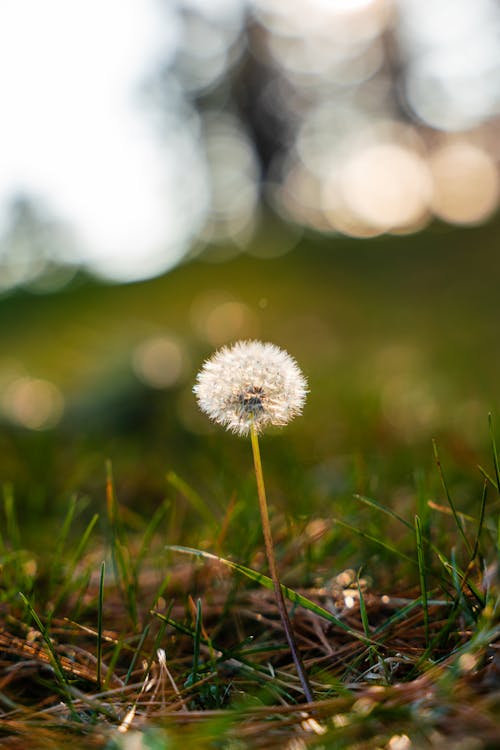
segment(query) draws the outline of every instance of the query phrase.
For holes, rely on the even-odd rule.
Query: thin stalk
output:
[[[99,691],[101,690],[102,684],[102,652],[103,638],[102,640],[103,632],[103,608],[105,563],[103,560],[101,567],[98,602],[97,623],[97,674],[96,679]]]
[[[297,645],[284,599],[278,574],[274,552],[266,495],[262,467],[258,437],[256,428],[252,425],[250,432],[260,509],[267,560],[272,581],[277,605],[286,637],[292,656],[304,693],[307,702],[312,703],[314,699],[311,687],[304,668]]]

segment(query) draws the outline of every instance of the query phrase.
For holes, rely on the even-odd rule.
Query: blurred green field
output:
[[[111,459],[124,502],[153,506],[163,494],[167,469],[187,477],[196,487],[226,499],[250,468],[247,445],[209,424],[197,411],[190,389],[203,358],[225,341],[253,337],[274,342],[292,352],[309,379],[310,393],[304,415],[282,434],[265,436],[265,460],[276,467],[276,491],[297,511],[312,510],[308,499],[301,508],[304,481],[314,483],[318,504],[355,485],[381,488],[412,484],[415,468],[432,466],[431,438],[435,437],[454,465],[472,468],[487,447],[487,414],[499,408],[500,357],[498,343],[500,264],[498,258],[498,225],[492,224],[478,229],[452,230],[439,226],[418,236],[362,241],[304,236],[290,253],[270,259],[244,254],[220,263],[205,257],[188,262],[161,279],[125,286],[108,286],[80,278],[64,291],[48,297],[22,292],[0,300],[0,380],[3,392],[0,471],[30,510],[55,508],[73,492],[97,494],[103,486],[105,458]],[[31,430],[8,419],[11,382],[25,375],[53,382],[65,397],[64,417],[52,430]],[[173,339],[181,360],[170,388],[151,388],[134,373],[133,359],[142,343],[158,336]],[[291,241],[285,232],[271,239],[264,231],[254,244],[261,255]]]
[[[442,737],[476,737],[482,750],[496,747],[498,603],[498,474],[488,417],[499,413],[500,356],[497,344],[500,307],[496,224],[472,230],[452,231],[439,227],[418,236],[362,242],[304,236],[289,253],[272,259],[253,256],[195,258],[163,278],[127,286],[108,286],[80,277],[58,295],[15,294],[0,300],[1,384],[0,473],[4,490],[0,552],[1,667],[5,674],[4,732],[13,749],[29,746],[59,749],[77,737],[85,747],[118,750],[146,746],[153,735],[158,748],[176,747],[185,725],[197,747],[214,748],[245,725],[246,739],[237,747],[288,747],[393,748],[410,736],[416,748],[444,747]],[[310,392],[304,414],[281,431],[267,431],[260,442],[281,580],[305,595],[291,610],[314,687],[318,734],[303,735],[304,715],[295,708],[301,697],[261,574],[266,570],[249,441],[230,435],[198,413],[191,387],[203,359],[226,341],[251,337],[275,342],[295,356],[309,380]],[[251,583],[202,558],[205,550],[250,568]],[[262,254],[292,240],[284,233],[271,241],[265,231],[252,249]],[[167,680],[158,649],[161,643],[174,674]],[[270,740],[269,721],[280,725],[282,708],[290,718]],[[166,545],[195,546],[189,558]],[[132,704],[137,713],[128,736],[126,722]],[[33,655],[33,640],[44,646]],[[157,685],[148,698],[145,685]]]

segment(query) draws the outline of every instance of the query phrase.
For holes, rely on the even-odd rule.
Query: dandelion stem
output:
[[[304,693],[307,702],[310,703],[314,701],[312,690],[301,659],[286,606],[278,575],[274,551],[266,496],[257,430],[253,424],[250,431],[259,502],[263,531],[266,552],[270,574],[273,584],[277,604],[285,634]]]

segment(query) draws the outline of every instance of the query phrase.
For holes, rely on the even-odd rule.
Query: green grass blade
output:
[[[269,670],[268,665],[258,664],[254,664],[246,657],[266,652],[276,652],[287,650],[287,646],[278,644],[269,644],[247,649],[243,647],[245,642],[239,643],[233,648],[228,648],[212,642],[201,636],[201,642],[217,653],[216,663],[221,663],[232,660],[235,660],[244,668],[254,674],[269,675]],[[159,612],[152,610],[150,613],[160,620],[165,628],[169,624],[176,631],[194,639],[195,634],[192,628],[182,624]]]
[[[166,478],[168,483],[182,495],[190,504],[197,513],[211,526],[215,520],[219,525],[219,519],[216,514],[211,511],[204,500],[181,478],[174,472],[171,471],[167,473]]]
[[[193,646],[193,659],[192,670],[186,681],[185,685],[190,686],[198,682],[199,676],[200,653],[202,632],[202,606],[201,599],[198,598],[196,608],[196,615],[194,635]]]
[[[500,467],[498,454],[495,436],[493,418],[491,413],[489,413],[488,418],[490,438],[492,447],[494,467],[496,480],[496,484],[498,492],[500,493]]]
[[[464,586],[466,585],[472,595],[473,595],[480,607],[484,607],[484,597],[473,583],[467,580],[466,574],[456,563],[455,555],[452,553],[452,559],[450,559],[436,548],[434,548],[441,564],[451,579],[453,586],[456,592],[457,582],[458,579],[462,581]]]
[[[398,610],[380,625],[375,629],[374,633],[377,635],[391,629],[393,625],[407,617],[409,613],[422,604],[422,600],[421,597],[409,602],[400,609]]]
[[[417,514],[415,517],[415,531],[418,563],[420,584],[423,610],[425,640],[427,647],[429,644],[429,622],[428,599],[425,559],[425,552],[420,518]]]
[[[155,532],[168,509],[169,505],[168,501],[164,501],[153,515],[144,532],[140,548],[137,554],[133,571],[133,575],[136,587],[138,585],[139,574],[141,565],[150,547],[151,542]]]
[[[19,595],[41,634],[46,645],[53,670],[62,691],[66,699],[66,702],[74,718],[79,721],[79,717],[74,708],[69,685],[61,665],[59,658],[52,641],[48,634],[48,628],[44,626],[37,613],[28,599],[21,591]]]
[[[129,549],[126,545],[121,544],[117,536],[112,541],[112,557],[116,581],[120,590],[133,626],[136,628],[138,622],[137,611],[137,592],[136,583],[131,568]]]
[[[4,511],[6,523],[6,529],[7,537],[12,545],[13,549],[21,549],[21,540],[15,505],[14,492],[11,483],[5,484],[3,489],[4,499]]]
[[[471,562],[476,559],[478,554],[479,550],[480,539],[484,524],[486,507],[488,483],[485,479],[483,486],[483,491],[481,501],[480,511],[475,541],[471,558]]]
[[[348,529],[364,539],[384,548],[387,551],[409,562],[413,565],[417,565],[414,559],[380,539],[364,532],[350,524],[339,519],[333,519],[334,522]]]
[[[49,577],[48,589],[51,593],[53,590],[58,571],[62,569],[63,565],[61,563],[65,544],[75,515],[77,499],[75,495],[70,498],[68,509],[64,520],[61,529],[55,549]]]
[[[52,617],[64,598],[74,585],[74,581],[73,577],[77,566],[82,557],[91,535],[99,517],[98,514],[94,514],[85,531],[69,564],[66,575],[66,582],[62,587],[56,599],[51,611],[50,616]]]
[[[145,641],[149,633],[149,631],[151,626],[149,622],[144,628],[139,640],[137,647],[135,650],[127,672],[124,682],[125,685],[127,685],[133,672],[136,663],[139,656],[141,652]]]
[[[366,605],[363,594],[360,584],[358,574],[357,579],[357,587],[360,605],[360,612],[361,620],[364,632],[367,638],[369,639],[371,634]]]
[[[435,440],[433,440],[433,450],[436,463],[445,495],[453,516],[455,523],[469,553],[472,554],[472,549],[469,541],[466,535],[461,521],[452,498],[447,484],[437,448],[437,444]]]
[[[108,690],[115,668],[124,646],[124,642],[123,638],[119,638],[121,639],[117,642],[109,660],[104,679],[102,687],[103,691]]]
[[[274,589],[272,580],[267,576],[244,566],[209,552],[181,546],[174,545],[170,545],[166,547],[166,550],[187,554],[205,559],[215,560],[270,590]],[[322,618],[334,624],[338,627],[364,643],[372,643],[365,635],[354,630],[321,606],[310,600],[308,598],[281,584],[281,588],[284,596],[292,603],[299,605]]]
[[[97,621],[97,652],[96,656],[97,660],[97,685],[99,690],[101,689],[102,681],[102,645],[103,611],[104,589],[105,561],[103,561],[101,565],[98,600]]]
[[[491,412],[488,416],[490,437],[492,446],[497,491],[500,495],[500,467],[497,447],[494,430],[493,418]],[[500,519],[499,517],[497,528],[497,557],[500,562]]]
[[[380,511],[396,520],[408,528],[408,529],[413,530],[411,523],[409,522],[393,510],[383,505],[377,501],[364,495],[356,494],[355,493],[354,497],[359,500],[371,507],[372,507]]]

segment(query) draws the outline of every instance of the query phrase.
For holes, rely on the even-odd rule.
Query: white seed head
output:
[[[268,425],[283,426],[302,411],[307,392],[307,382],[296,362],[287,352],[270,343],[255,341],[240,341],[231,346],[223,347],[204,363],[193,389],[201,410],[213,420],[241,436],[247,435],[253,425],[259,433]]]

